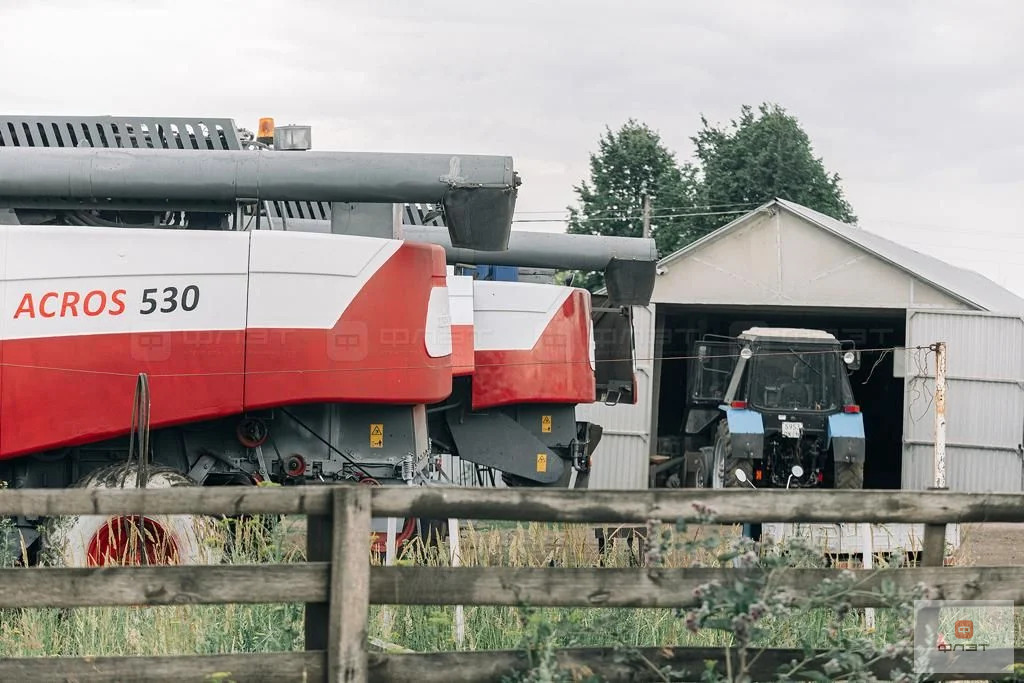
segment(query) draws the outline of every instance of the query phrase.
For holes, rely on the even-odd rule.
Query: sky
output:
[[[680,161],[690,159],[701,116],[726,125],[746,103],[776,102],[798,118],[828,170],[837,172],[862,227],[984,275],[1024,296],[1024,191],[1024,140],[1020,134],[1024,104],[1024,2],[777,0],[654,1],[561,0],[501,2],[416,0],[248,2],[0,0],[0,20],[4,26],[0,96],[7,114],[149,115],[227,117],[253,130],[261,116],[313,127],[313,146],[320,150],[389,151],[511,155],[522,178],[516,217],[516,230],[565,230],[562,221],[606,126],[616,128],[632,117],[655,128]]]

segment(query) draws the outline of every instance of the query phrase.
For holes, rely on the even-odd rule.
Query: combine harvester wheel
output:
[[[193,515],[97,516],[65,516],[50,520],[45,535],[44,563],[72,567],[91,567],[117,565],[196,564],[215,564],[220,561],[215,522],[213,518]],[[132,463],[99,468],[75,484],[75,488],[112,489],[137,487],[138,464]],[[172,468],[151,467],[145,488],[166,488],[195,485],[186,475]]]

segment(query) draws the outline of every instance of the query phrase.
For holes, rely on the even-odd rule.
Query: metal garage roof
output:
[[[695,251],[708,242],[720,239],[743,225],[752,216],[776,206],[798,216],[812,224],[866,251],[917,278],[978,309],[994,312],[1024,314],[1024,300],[1013,293],[978,273],[924,254],[853,225],[848,224],[796,203],[781,199],[776,199],[744,215],[701,239],[662,259],[658,265],[665,265],[688,253]]]

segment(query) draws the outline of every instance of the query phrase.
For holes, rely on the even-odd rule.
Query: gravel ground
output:
[[[961,550],[967,563],[980,566],[1001,566],[1024,565],[1024,525],[1004,523],[962,525],[961,530]]]

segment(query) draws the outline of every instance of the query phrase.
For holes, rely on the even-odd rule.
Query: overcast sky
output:
[[[310,123],[316,149],[512,154],[524,181],[518,205],[520,219],[562,218],[605,125],[615,128],[632,116],[656,128],[681,160],[690,157],[700,115],[727,123],[744,103],[777,102],[799,118],[828,169],[839,173],[862,227],[983,273],[1024,296],[1024,236],[1018,222],[1024,208],[1024,113],[1024,2],[866,1],[738,1],[464,0],[282,1],[147,0],[139,2],[1,0],[3,73],[0,95],[6,113],[224,116],[254,130],[259,116],[273,116],[278,123]],[[516,229],[565,229],[561,223],[528,223]]]

